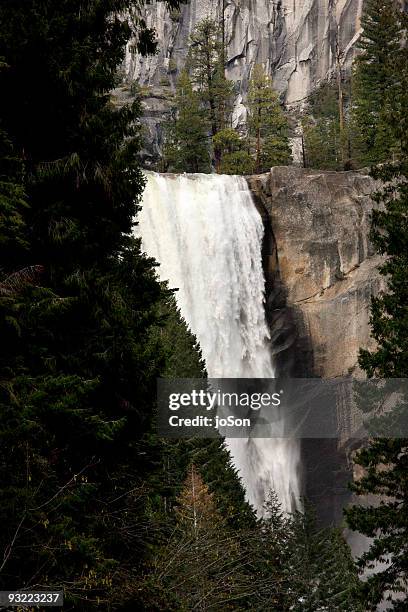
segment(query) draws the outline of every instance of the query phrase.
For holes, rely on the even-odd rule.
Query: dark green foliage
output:
[[[255,65],[249,87],[248,104],[249,115],[248,124],[251,147],[251,154],[254,160],[254,168],[257,173],[269,171],[272,166],[291,164],[291,154],[288,137],[288,121],[282,109],[277,94],[272,88],[271,79],[265,74],[262,65]]]
[[[207,112],[210,131],[212,138],[227,126],[232,111],[233,91],[233,83],[225,78],[225,55],[223,27],[211,18],[205,18],[197,24],[190,38],[189,54],[187,65],[192,81],[198,92],[203,105]],[[213,159],[216,172],[220,172],[221,153],[215,140],[213,144]]]
[[[309,102],[309,108],[308,115],[302,119],[302,126],[305,160],[305,166],[308,167],[322,169],[342,169],[340,127],[337,87],[335,83],[327,82],[310,95]]]
[[[305,167],[328,170],[333,169],[339,169],[339,149],[338,144],[339,140],[338,125],[335,120],[322,119],[312,120],[309,118],[304,118],[302,122],[302,127],[305,158]]]
[[[271,166],[291,163],[291,154],[288,137],[288,122],[281,108],[279,100],[261,66],[256,66],[251,81],[248,102],[249,107],[248,142],[244,141],[235,130],[230,127],[234,89],[233,83],[225,78],[225,56],[223,28],[211,18],[205,18],[197,24],[190,38],[189,52],[186,70],[181,73],[177,89],[177,101],[173,119],[166,127],[166,141],[164,149],[164,169],[169,170],[199,172],[210,172],[213,166],[217,173],[241,175],[269,170]],[[208,164],[209,151],[213,162]],[[209,142],[205,136],[212,136]]]
[[[393,102],[389,95],[399,78],[397,67],[395,60],[402,38],[402,28],[397,8],[400,4],[392,0],[367,0],[364,4],[364,9],[362,20],[363,34],[358,43],[361,53],[356,59],[353,80],[353,103],[352,107],[353,123],[353,128],[356,132],[356,149],[355,153],[359,158],[360,165],[367,165],[389,160],[394,152],[398,150],[398,139],[389,121],[389,115]]]
[[[244,602],[250,588],[250,576],[244,571],[247,558],[242,543],[242,532],[230,528],[216,506],[214,497],[195,466],[191,465],[173,511],[174,526],[169,536],[153,556],[141,590],[141,595],[144,609],[188,610],[195,609],[199,610],[220,609],[228,610],[245,609]]]
[[[363,612],[363,607],[359,603],[359,592],[360,584],[350,551],[341,534],[340,530],[334,529],[317,529],[312,511],[308,509],[304,514],[297,513],[293,516],[289,529],[289,536],[287,544],[287,556],[285,556],[285,573],[289,581],[293,576],[293,581],[289,588],[287,599],[290,603],[289,609],[299,612],[309,611],[313,612],[319,608],[340,611]]]
[[[350,115],[350,108],[352,104],[352,97],[350,80],[342,79],[342,95],[343,117],[344,124],[341,129],[338,83],[331,81],[325,82],[310,95],[308,101],[308,112],[302,119],[302,131],[304,151],[304,165],[307,167],[330,170],[349,170],[359,165],[360,161],[357,157],[357,135],[355,126]]]
[[[187,72],[183,71],[178,80],[176,94],[176,105],[174,109],[175,118],[166,125],[166,133],[164,151],[164,161],[167,170],[179,172],[199,172],[210,173],[211,167],[210,146],[208,132],[208,119],[198,93],[193,90],[191,82]]]
[[[359,603],[359,581],[349,548],[338,529],[330,528],[319,528],[316,523],[313,509],[306,504],[304,512],[296,512],[288,516],[283,514],[276,494],[272,493],[265,504],[266,515],[261,522],[263,567],[259,568],[263,575],[263,587],[259,592],[258,610],[273,609],[302,612],[319,610],[363,612],[363,608]]]
[[[360,583],[349,549],[338,529],[321,529],[316,526],[313,511],[307,507],[305,514],[284,515],[275,494],[271,494],[265,506],[266,516],[256,522],[252,519],[238,526],[228,522],[216,496],[207,485],[203,469],[191,464],[186,471],[186,480],[168,516],[168,533],[154,550],[141,589],[141,595],[144,606],[148,602],[152,609],[184,610],[199,609],[255,610],[259,612],[266,610],[279,610],[283,612],[308,610],[312,612],[319,610],[363,612],[364,608],[359,602]]]
[[[151,341],[159,343],[163,346],[165,357],[165,365],[162,373],[162,377],[167,378],[202,378],[205,374],[205,364],[202,357],[200,348],[195,337],[188,328],[177,307],[173,294],[165,301],[161,307],[160,312],[165,324],[157,327]]]
[[[24,221],[24,215],[28,208],[23,185],[23,164],[14,155],[12,146],[4,132],[0,131],[0,274],[10,273],[15,271],[16,266],[23,263],[28,246],[27,237],[27,231]]]
[[[244,490],[240,481],[238,472],[232,463],[230,454],[222,438],[209,440],[195,439],[186,442],[186,451],[184,455],[185,460],[193,461],[198,468],[213,495],[219,509],[222,515],[230,526],[239,529],[247,529],[255,525],[255,513],[251,506],[245,501]],[[185,463],[183,477],[189,465]],[[219,478],[222,473],[222,479]]]
[[[388,160],[398,155],[399,143],[388,117],[392,104],[391,92],[400,77],[394,60],[398,52],[403,33],[395,0],[368,0],[364,5],[362,24],[364,31],[358,42],[359,52],[355,61],[351,82],[338,75],[338,82],[326,82],[309,96],[308,112],[302,122],[304,143],[305,165],[310,167],[339,170],[357,168]]]
[[[393,602],[393,610],[405,610],[407,598],[408,549],[407,544],[408,524],[407,520],[408,462],[407,440],[380,438],[371,442],[368,447],[358,453],[357,462],[364,470],[364,476],[353,484],[353,490],[359,495],[375,494],[381,497],[376,505],[365,507],[356,505],[346,510],[347,521],[352,528],[372,539],[369,549],[359,560],[359,566],[363,569],[376,569],[375,573],[370,575],[367,581],[363,582],[364,598],[368,610],[375,610],[384,596]]]
[[[233,128],[226,128],[216,133],[213,139],[214,149],[218,150],[220,158],[219,171],[220,174],[240,175],[249,174],[253,171],[254,163],[249,153],[245,147],[245,142]]]
[[[383,181],[385,187],[374,196],[381,206],[373,212],[371,237],[378,251],[387,257],[380,269],[386,280],[386,291],[372,300],[371,319],[372,335],[379,345],[375,351],[360,351],[360,364],[369,377],[407,378],[408,372],[408,297],[406,277],[408,257],[408,122],[406,110],[408,103],[408,62],[406,46],[396,51],[392,46],[392,60],[399,79],[391,85],[387,93],[386,120],[392,131],[393,138],[400,143],[397,161],[381,165],[373,170],[373,176]],[[362,569],[377,565],[377,572],[369,577],[364,586],[367,609],[375,609],[384,596],[393,603],[393,610],[406,610],[408,598],[408,476],[408,439],[377,438],[372,440],[367,447],[358,453],[356,461],[363,469],[363,476],[351,486],[358,495],[378,495],[378,502],[373,505],[352,507],[345,512],[350,526],[373,539],[370,549],[361,558],[359,563]],[[398,414],[391,413],[382,417],[384,429]],[[402,409],[406,415],[408,403],[406,396],[402,401]],[[399,16],[406,29],[407,23],[406,14]],[[382,23],[376,21],[378,29]],[[384,14],[382,19],[389,22]]]
[[[210,18],[205,18],[197,24],[191,37],[190,42],[188,65],[192,80],[208,110],[210,127],[212,136],[225,127],[231,110],[233,88],[232,83],[225,78],[223,62],[224,58],[222,33],[218,23]]]
[[[176,103],[173,112],[173,118],[167,124],[163,160],[164,169],[182,172],[210,172],[214,164],[218,173],[239,173],[246,161],[242,152],[236,145],[229,144],[225,152],[226,145],[220,141],[219,133],[234,132],[226,127],[232,108],[233,84],[224,77],[224,55],[221,29],[215,21],[208,17],[197,24],[190,39],[189,53],[186,69],[181,72],[177,85]],[[224,152],[233,157],[224,163],[221,159]],[[240,166],[236,172],[231,171],[233,165]]]

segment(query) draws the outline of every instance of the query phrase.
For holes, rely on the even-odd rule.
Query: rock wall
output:
[[[336,40],[342,53],[344,66],[349,66],[353,55],[354,45],[360,32],[360,19],[363,0],[224,0],[227,38],[227,76],[236,82],[238,91],[245,97],[250,73],[254,63],[263,63],[266,69],[273,75],[276,89],[285,94],[287,104],[298,103],[307,96],[320,79],[324,79],[335,66]],[[126,67],[128,75],[139,80],[142,85],[160,85],[168,77],[171,82],[174,75],[185,63],[189,37],[197,23],[204,17],[210,15],[219,20],[223,0],[191,0],[182,6],[180,12],[169,13],[162,2],[155,0],[145,6],[145,16],[148,26],[156,29],[159,46],[158,55],[146,59],[129,54]]]
[[[268,174],[250,177],[249,183],[260,208],[266,211],[273,236],[273,248],[268,247],[267,273],[271,287],[277,283],[280,297],[273,291],[269,298],[272,321],[277,321],[283,312],[286,324],[271,325],[282,331],[281,340],[276,342],[278,364],[287,371],[287,353],[296,355],[296,360],[291,367],[294,374],[328,378],[348,375],[361,376],[357,362],[359,347],[372,347],[369,325],[369,308],[372,295],[377,294],[384,282],[377,269],[380,262],[369,241],[370,214],[373,204],[370,195],[375,190],[375,182],[368,176],[354,172],[339,172],[317,171],[292,167],[276,167]]]
[[[368,176],[359,173],[316,171],[291,167],[276,167],[268,174],[248,178],[258,208],[263,217],[266,230],[264,253],[266,276],[267,312],[271,328],[278,374],[297,377],[319,377],[362,376],[357,360],[360,347],[373,348],[373,342],[370,336],[369,311],[371,297],[382,290],[384,281],[377,269],[380,261],[368,239],[370,215],[373,205],[370,195],[376,188],[375,182]],[[337,407],[341,431],[341,439],[302,440],[303,467],[306,492],[317,508],[319,518],[324,524],[341,523],[343,507],[351,500],[348,485],[352,478],[352,450],[362,442],[352,439],[361,422],[353,422],[348,411],[343,415],[341,401]]]
[[[235,82],[235,98],[233,118],[234,127],[244,125],[246,117],[245,104],[250,76],[254,63],[262,63],[273,77],[274,85],[288,105],[300,105],[316,85],[335,70],[337,41],[342,57],[342,64],[345,71],[349,70],[355,50],[355,44],[361,32],[360,23],[363,0],[224,0],[225,9],[227,52],[226,76]],[[153,0],[144,8],[144,16],[148,26],[156,30],[159,43],[158,54],[147,58],[132,54],[130,44],[127,55],[125,71],[127,81],[138,80],[142,88],[147,147],[143,155],[148,162],[158,157],[163,137],[161,125],[170,109],[178,73],[185,63],[188,49],[189,38],[195,26],[203,17],[210,15],[220,20],[222,0],[190,0],[177,11],[167,12],[164,2]],[[130,95],[125,82],[116,92],[117,96],[126,100]]]

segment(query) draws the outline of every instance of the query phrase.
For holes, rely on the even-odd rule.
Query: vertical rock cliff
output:
[[[342,69],[347,72],[350,68],[355,49],[355,44],[361,32],[360,23],[363,0],[224,0],[227,50],[227,62],[226,75],[235,82],[234,126],[244,124],[246,115],[245,103],[251,70],[255,63],[262,63],[273,78],[275,87],[289,105],[300,105],[316,86],[336,70],[336,56],[340,53]],[[169,110],[177,76],[186,61],[189,38],[196,24],[204,17],[210,15],[221,20],[222,0],[190,0],[177,11],[168,12],[163,2],[153,0],[144,8],[144,16],[149,27],[156,29],[159,46],[157,55],[145,58],[128,52],[125,69],[127,81],[138,80],[141,86],[145,111],[146,140],[149,144],[149,155],[154,157],[160,149],[162,137],[160,124]],[[126,97],[126,92],[122,89],[119,96]]]
[[[357,172],[334,172],[288,167],[275,167],[270,173],[247,178],[266,229],[264,254],[267,288],[267,313],[272,332],[272,342],[278,374],[299,377],[335,378],[340,377],[365,377],[358,366],[358,354],[361,347],[374,348],[370,334],[369,317],[371,298],[384,289],[384,279],[377,269],[382,260],[374,251],[368,239],[373,202],[370,196],[378,186],[371,177]],[[352,437],[361,425],[360,416],[348,412],[339,402],[337,409],[340,439],[302,440],[302,456],[307,495],[317,506],[320,519],[325,523],[342,521],[342,509],[350,498],[347,484],[351,479],[351,456],[354,446],[361,443]]]
[[[272,305],[275,317],[283,306],[287,320],[294,321],[297,332],[293,340],[297,345],[288,351],[296,357],[295,375],[328,378],[343,376],[361,376],[357,361],[360,347],[372,348],[368,318],[371,297],[383,288],[383,280],[378,271],[379,259],[368,239],[373,202],[370,196],[377,186],[372,177],[356,172],[335,172],[287,167],[275,167],[267,174],[249,177],[250,187],[260,207],[264,209],[274,239],[268,249],[266,264],[272,287],[277,282],[284,294],[284,302]],[[282,355],[282,367],[287,368],[286,358]],[[282,346],[287,348],[287,338]]]
[[[320,80],[326,77],[335,68],[337,43],[343,57],[343,64],[348,67],[352,58],[354,46],[360,32],[360,19],[363,0],[225,0],[225,15],[227,38],[227,76],[237,83],[237,91],[245,98],[248,79],[254,63],[262,63],[273,76],[276,88],[284,94],[288,104],[298,103],[307,96]],[[185,63],[189,37],[198,21],[209,14],[220,20],[222,1],[191,0],[178,11],[167,12],[162,2],[153,1],[145,7],[145,15],[148,25],[156,29],[160,47],[157,55],[148,59],[128,54],[127,71],[132,78],[138,78],[142,85],[160,85],[167,76],[171,82],[173,76]]]

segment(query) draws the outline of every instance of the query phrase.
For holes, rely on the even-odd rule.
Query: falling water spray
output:
[[[246,181],[243,177],[212,175],[165,175],[149,173],[137,230],[141,236],[144,251],[160,263],[159,272],[161,279],[169,281],[170,288],[178,288],[176,297],[181,313],[200,343],[210,378],[274,378],[274,371],[271,356],[270,337],[265,315],[264,303],[265,282],[262,264],[262,245],[264,230],[262,220],[254,204]],[[295,440],[279,438],[256,438],[252,439],[228,439],[227,443],[244,485],[248,501],[260,512],[269,489],[275,490],[285,511],[293,510],[300,496],[298,471],[299,463],[299,444]]]

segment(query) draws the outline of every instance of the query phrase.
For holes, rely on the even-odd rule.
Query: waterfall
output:
[[[270,338],[264,310],[264,278],[261,253],[264,230],[262,220],[253,202],[246,180],[242,177],[214,175],[165,175],[147,172],[147,182],[136,232],[142,237],[142,249],[160,263],[159,272],[161,280],[168,280],[171,288],[178,288],[176,297],[181,313],[200,343],[210,378],[274,378],[274,371],[271,359]],[[300,497],[298,477],[299,447],[296,441],[285,439],[258,439],[228,439],[227,443],[246,490],[248,501],[261,511],[265,495],[271,488],[276,491],[285,510],[290,511]]]

